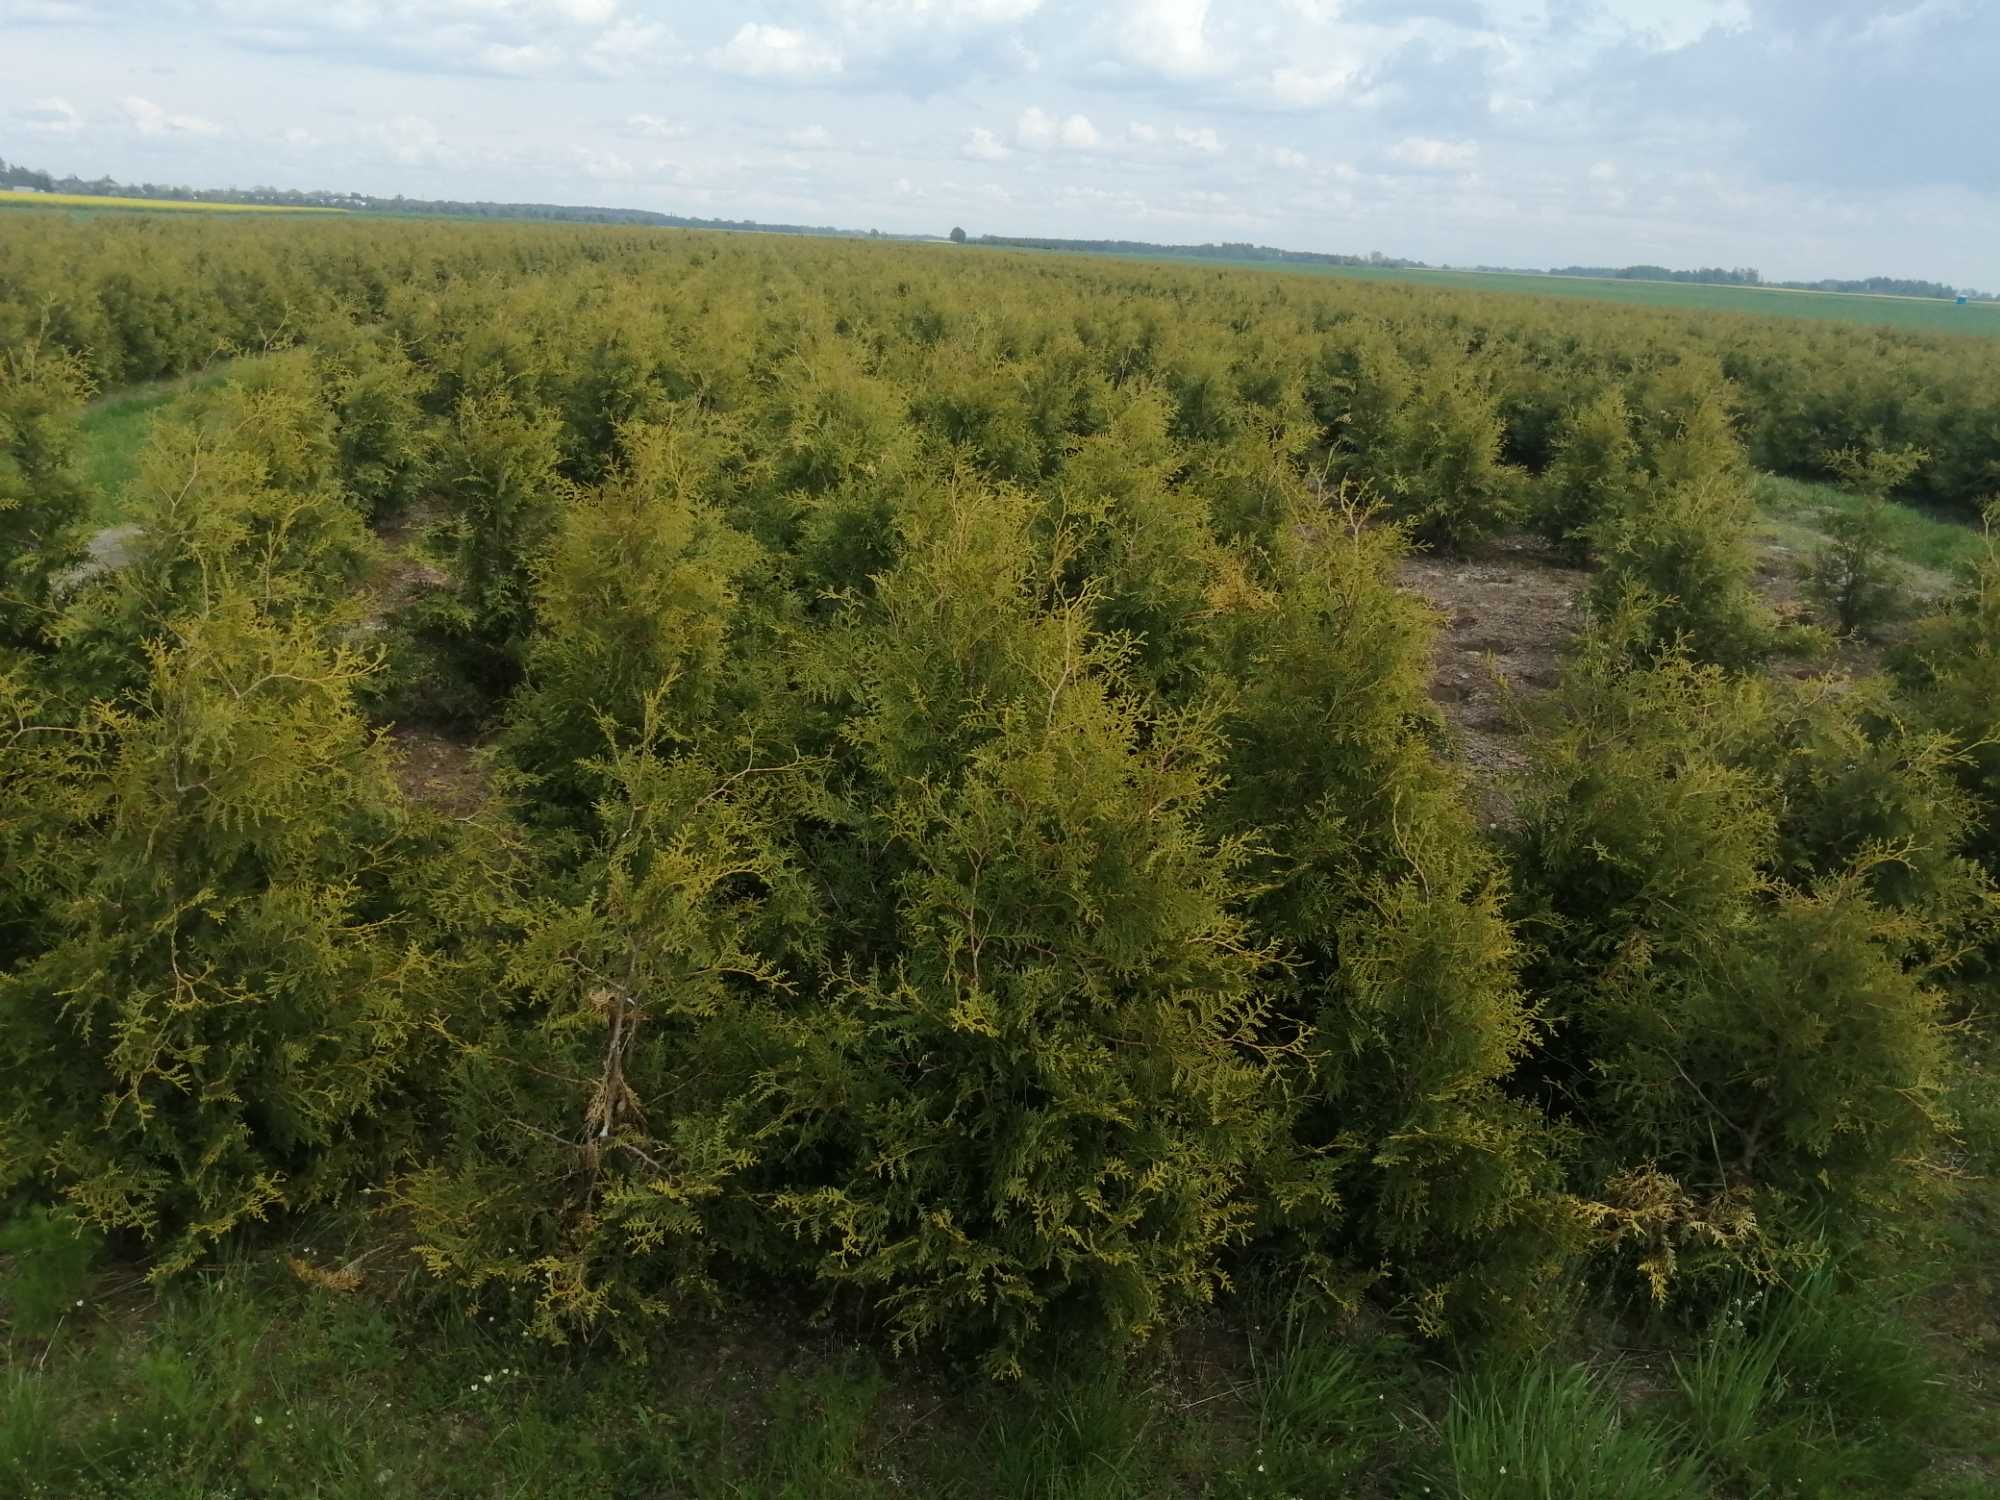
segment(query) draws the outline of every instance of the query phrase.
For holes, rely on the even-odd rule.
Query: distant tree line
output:
[[[884,236],[881,231],[674,215],[639,209],[543,204],[385,197],[320,189],[304,190],[257,186],[247,189],[198,189],[174,184],[120,183],[107,176],[88,180],[72,176],[61,177],[0,159],[0,186],[83,196],[136,197],[162,200],[344,209],[359,212],[416,216],[611,224],[861,238],[930,238],[926,236]]]
[[[1222,260],[1234,263],[1255,262],[1372,266],[1399,269],[1427,269],[1427,263],[1417,260],[1383,256],[1380,252],[1358,255],[1289,250],[1240,242],[1206,243],[1198,245],[1178,245],[1122,240],[1074,239],[981,235],[971,242],[996,248],[1044,250],[1078,253],[1102,253],[1174,258]]]
[[[1958,288],[1938,282],[1913,278],[1875,276],[1852,280],[1835,279],[1766,281],[1754,267],[1729,268],[1707,267],[1689,270],[1677,270],[1655,265],[1637,265],[1622,267],[1571,266],[1553,268],[1546,274],[1586,278],[1768,287],[1782,289],[1946,299],[1961,295]],[[1986,294],[1966,293],[1982,300],[1991,300]]]

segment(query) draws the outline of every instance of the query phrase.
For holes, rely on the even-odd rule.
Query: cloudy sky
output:
[[[1658,263],[1756,265],[1768,276],[1906,274],[2000,289],[2000,2],[1988,0],[824,0],[0,0],[0,155],[62,172],[209,185],[324,186],[387,194],[595,203],[844,226],[1187,241],[1242,239],[1295,248],[1396,254],[1458,264]]]

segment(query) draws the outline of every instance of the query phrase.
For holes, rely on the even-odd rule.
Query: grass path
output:
[[[136,473],[138,460],[157,417],[172,414],[192,395],[219,385],[230,377],[235,361],[224,361],[190,374],[123,388],[102,395],[86,407],[80,422],[84,474],[98,500],[91,521],[100,526],[110,526],[118,520],[119,498]]]

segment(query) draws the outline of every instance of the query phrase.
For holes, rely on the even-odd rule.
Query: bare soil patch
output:
[[[1467,557],[1414,556],[1399,569],[1401,586],[1427,599],[1443,616],[1430,692],[1454,733],[1472,779],[1476,810],[1486,824],[1504,822],[1512,808],[1503,783],[1529,763],[1516,708],[1519,698],[1552,689],[1560,677],[1562,654],[1582,618],[1579,596],[1590,580],[1589,571],[1564,564],[1527,537],[1498,539],[1478,555]]]
[[[432,729],[411,725],[394,725],[387,731],[397,783],[406,800],[450,817],[468,817],[477,812],[489,796],[486,772],[477,755],[477,746],[444,735]]]

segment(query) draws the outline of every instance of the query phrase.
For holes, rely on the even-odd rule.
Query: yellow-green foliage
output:
[[[76,417],[90,383],[80,358],[34,340],[0,352],[0,650],[37,643],[50,625],[54,602],[51,593],[62,573],[79,562],[81,538],[74,532],[88,508],[88,496],[76,466]]]
[[[905,558],[843,623],[840,671],[852,701],[858,830],[893,875],[889,948],[870,963],[836,954],[821,984],[825,1014],[796,1016],[797,1059],[772,1086],[789,1154],[821,1163],[822,1183],[796,1182],[775,1198],[778,1215],[814,1248],[820,1277],[876,1291],[905,1339],[991,1329],[997,1367],[1009,1370],[1023,1336],[1053,1317],[1128,1336],[1156,1328],[1172,1309],[1209,1298],[1224,1279],[1219,1257],[1251,1230],[1250,1166],[1276,1144],[1275,1064],[1298,1040],[1272,1033],[1266,974],[1279,962],[1238,911],[1247,846],[1203,829],[1222,747],[1213,712],[1156,701],[1128,675],[1121,644],[1091,628],[1089,599],[1062,599],[1030,571],[1032,510],[1023,501],[962,486],[915,515]]]
[[[535,797],[580,813],[594,801],[607,745],[630,746],[649,720],[660,735],[687,748],[708,737],[723,683],[724,656],[738,601],[739,579],[757,560],[758,548],[722,520],[703,494],[712,474],[696,417],[686,413],[679,425],[627,427],[623,435],[623,468],[569,507],[537,568],[536,611],[539,626],[528,647],[525,683],[514,701],[503,745],[510,760],[536,777]]]
[[[1673,654],[1633,661],[1646,622],[1623,617],[1588,642],[1560,696],[1546,711],[1515,848],[1516,914],[1536,954],[1528,982],[1547,1004],[1551,1033],[1528,1069],[1548,1108],[1580,1131],[1579,1189],[1621,1210],[1606,1220],[1616,1241],[1669,1201],[1714,1231],[1693,1237],[1711,1263],[1764,1256],[1823,1212],[1880,1223],[1900,1196],[1919,1191],[1947,1136],[1942,980],[1966,933],[1987,923],[1984,885],[1963,859],[1972,810],[1943,776],[1949,748],[1917,743],[1858,703],[1788,696]],[[1656,1238],[1640,1236],[1657,1293],[1671,1281]]]
[[[10,1173],[45,1180],[82,1218],[105,1229],[134,1231],[157,1248],[161,1272],[190,1265],[212,1241],[244,1222],[328,1197],[393,1157],[409,1123],[395,1107],[396,1079],[415,1057],[410,989],[423,970],[381,900],[385,864],[394,857],[398,804],[380,748],[352,705],[364,660],[318,640],[314,625],[272,617],[249,594],[225,589],[148,641],[146,680],[127,702],[94,704],[71,729],[86,748],[42,785],[42,795],[63,800],[30,853],[29,876],[43,910],[0,988],[0,1046],[10,1077],[42,1079],[40,1100],[9,1139]]]
[[[1310,1065],[1295,1122],[1307,1169],[1294,1182],[1273,1184],[1277,1216],[1384,1255],[1429,1317],[1508,1320],[1504,1307],[1533,1300],[1550,1178],[1544,1137],[1533,1114],[1505,1098],[1501,1087],[1535,1036],[1530,1006],[1514,981],[1519,956],[1501,911],[1504,877],[1476,838],[1456,780],[1433,756],[1426,684],[1430,624],[1423,606],[1393,585],[1401,538],[1354,508],[1313,519],[1297,513],[1281,531],[1267,590],[1240,608],[1232,628],[1228,824],[1258,841],[1258,925],[1286,944],[1292,958],[1284,989],[1294,1025],[1309,1029]]]
[[[1943,609],[1921,621],[1896,656],[1896,674],[1911,696],[1918,720],[1953,738],[1961,752],[1953,767],[1958,780],[1979,802],[1976,848],[1988,871],[2000,877],[2000,770],[2000,543],[1994,535],[2000,524],[2000,508],[1988,510],[1986,550],[1968,579],[1945,601]]]
[[[1536,529],[1575,562],[1587,560],[1596,531],[1640,500],[1645,479],[1639,463],[1640,455],[1625,397],[1617,387],[1607,387],[1588,403],[1566,412],[1554,431],[1552,461],[1542,480],[1534,515]]]
[[[1996,577],[1989,566],[1899,656],[1898,685],[1775,687],[1751,675],[1774,632],[1750,585],[1748,460],[1968,504],[2000,463],[2000,355],[1982,343],[1627,309],[1565,307],[1382,283],[820,241],[518,225],[48,218],[0,226],[0,939],[0,1190],[150,1238],[166,1271],[254,1219],[375,1185],[449,1294],[558,1338],[609,1331],[635,1348],[687,1303],[748,1285],[827,1300],[905,1343],[961,1345],[1010,1374],[1046,1334],[1134,1338],[1221,1294],[1253,1255],[1314,1296],[1396,1298],[1430,1335],[1545,1336],[1553,1297],[1593,1243],[1670,1295],[1700,1272],[1778,1267],[1816,1230],[1891,1235],[1942,1159],[1948,1014],[1971,1013],[1994,946]],[[1598,572],[1595,629],[1540,722],[1512,833],[1484,837],[1430,690],[1435,620],[1397,576],[1413,544],[1475,549],[1523,516]],[[84,392],[242,356],[157,426],[126,494],[90,497],[69,463]],[[402,802],[385,730],[417,715],[479,735],[446,816]],[[137,528],[82,574],[66,524],[94,500]]]

